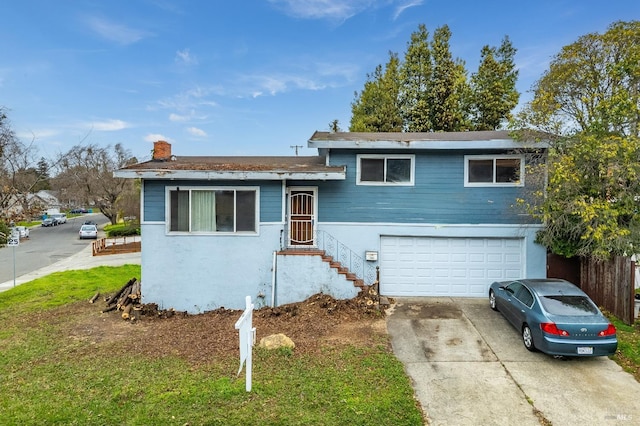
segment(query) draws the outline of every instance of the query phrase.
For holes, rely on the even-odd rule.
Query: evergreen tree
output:
[[[430,120],[433,131],[458,131],[465,130],[466,118],[462,106],[463,99],[467,89],[466,72],[463,62],[459,60],[455,61],[452,56],[449,41],[452,35],[447,25],[435,30],[431,44],[431,54],[433,62],[433,68],[427,95],[430,112]]]
[[[503,123],[511,119],[510,113],[517,104],[519,99],[519,94],[516,89],[518,72],[515,68],[514,58],[516,50],[512,45],[508,37],[504,37],[500,48],[484,46],[481,52],[481,61],[477,72],[471,76],[471,109],[473,126],[474,130],[495,130],[501,127]]]
[[[418,30],[411,34],[411,39],[407,46],[404,61],[400,69],[401,80],[400,103],[405,130],[409,132],[427,132],[432,130],[433,126],[431,119],[433,115],[428,97],[433,69],[430,49],[428,40],[429,34],[424,24],[420,24]]]
[[[356,97],[352,105],[352,116],[349,130],[353,132],[397,132],[402,130],[402,120],[398,104],[399,88],[399,60],[396,54],[390,52],[388,62],[383,73],[382,65],[378,65],[373,74],[369,75],[364,89],[360,94],[356,93]]]

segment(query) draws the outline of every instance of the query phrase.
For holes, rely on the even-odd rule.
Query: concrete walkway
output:
[[[120,266],[126,264],[140,264],[141,260],[141,252],[112,255],[92,256],[92,248],[89,244],[86,248],[74,255],[55,263],[32,272],[16,277],[15,284],[16,286],[50,274],[56,272],[71,270],[90,269],[99,266]],[[5,291],[14,287],[14,280],[10,280],[0,284],[0,292]]]
[[[583,424],[640,424],[640,384],[613,361],[605,357],[560,360],[540,353],[531,353],[524,348],[518,332],[497,312],[492,311],[485,299],[445,298],[425,298],[397,299],[386,322],[394,352],[413,381],[415,393],[425,412],[426,420],[432,425],[540,425],[547,421],[555,426]]]

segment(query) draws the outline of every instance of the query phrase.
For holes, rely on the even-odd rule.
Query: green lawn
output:
[[[82,313],[59,314],[65,308],[89,299],[95,292],[112,293],[132,277],[141,276],[138,264],[120,267],[100,267],[89,270],[57,273],[0,293],[0,412],[3,425],[256,425],[423,425],[422,415],[414,399],[410,381],[404,372],[402,365],[389,350],[388,341],[369,347],[347,346],[327,347],[322,357],[298,355],[295,351],[268,351],[254,348],[253,390],[245,392],[244,372],[237,378],[238,359],[234,356],[214,359],[204,365],[195,366],[168,351],[163,357],[125,351],[113,339],[100,340],[99,329],[94,339],[80,339],[71,331],[84,325]]]

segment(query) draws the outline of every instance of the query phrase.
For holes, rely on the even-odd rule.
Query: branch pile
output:
[[[123,319],[127,319],[133,321],[139,319],[143,307],[141,301],[141,283],[136,278],[132,278],[119,290],[112,296],[105,298],[105,300],[107,307],[101,311],[104,313],[114,311],[122,311],[121,315]],[[88,301],[93,304],[98,297],[99,294],[98,293]]]

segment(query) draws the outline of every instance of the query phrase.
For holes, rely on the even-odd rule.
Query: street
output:
[[[67,219],[67,223],[52,227],[42,227],[38,226],[30,228],[30,238],[21,240],[19,246],[0,248],[0,283],[14,279],[14,252],[15,254],[15,278],[51,264],[77,253],[94,240],[79,240],[78,233],[80,226],[87,220],[91,220],[97,223],[100,230],[109,221],[101,214],[87,214],[82,216]],[[104,236],[101,231],[99,237]]]

